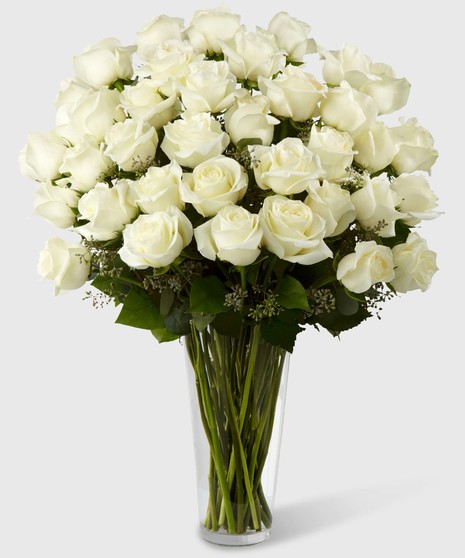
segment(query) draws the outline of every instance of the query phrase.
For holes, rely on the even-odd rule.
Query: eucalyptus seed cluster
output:
[[[306,291],[311,311],[306,312],[306,318],[308,318],[333,311],[336,309],[336,300],[332,290],[327,288],[315,289],[310,288]]]
[[[236,312],[241,312],[243,308],[244,304],[244,300],[248,297],[248,291],[242,289],[241,285],[238,284],[233,287],[231,292],[225,295],[225,305],[231,308]]]

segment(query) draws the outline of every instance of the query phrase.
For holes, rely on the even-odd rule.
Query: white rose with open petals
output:
[[[107,145],[105,152],[123,171],[133,171],[134,169],[147,168],[153,161],[158,143],[158,137],[155,128],[142,121],[136,121],[132,119],[128,119],[125,121],[116,123],[110,128],[105,136],[105,141]]]
[[[26,177],[40,182],[44,182],[57,178],[60,174],[60,168],[67,149],[67,141],[52,130],[48,132],[37,132],[29,134],[27,143],[20,153],[19,160],[21,173]]]
[[[392,250],[395,270],[395,276],[391,283],[395,290],[402,293],[418,289],[424,292],[429,288],[432,278],[438,269],[436,262],[436,253],[428,248],[426,241],[420,237],[417,233],[410,233],[405,243],[394,246]]]
[[[137,38],[136,42],[137,48],[137,55],[144,60],[150,60],[152,57],[157,45],[168,40],[182,40],[182,30],[184,26],[184,21],[180,18],[160,15],[147,23],[141,31],[137,32]]]
[[[177,207],[171,206],[165,211],[159,211],[146,215],[141,215],[131,224],[126,226],[123,232],[124,245],[119,251],[120,257],[126,264],[135,269],[160,268],[170,265],[180,254],[185,247],[191,242],[193,234],[192,226],[189,220]]]
[[[232,40],[241,27],[240,19],[240,15],[234,14],[229,11],[214,8],[196,11],[190,24],[185,31],[196,51],[210,54],[220,54],[222,51],[222,41],[226,42]]]
[[[127,181],[122,180],[112,187],[105,183],[98,183],[95,188],[82,196],[78,205],[78,209],[83,219],[89,222],[85,224],[74,229],[88,240],[92,239],[102,241],[109,240],[117,237],[118,233],[123,229],[125,224],[129,223],[137,214],[137,209],[130,197],[131,192]]]
[[[255,146],[251,147],[255,163],[253,167],[255,178],[259,187],[265,190],[270,189],[281,195],[289,195],[301,193],[311,186],[314,180],[324,176],[318,157],[305,147],[299,138],[286,138],[274,146]]]
[[[315,154],[319,157],[321,165],[325,173],[326,179],[331,180],[346,177],[348,173],[347,169],[351,166],[354,154],[353,148],[354,142],[353,138],[348,133],[339,131],[329,126],[324,126],[320,128],[313,126],[311,130],[309,141],[307,147]]]
[[[118,79],[129,79],[133,76],[132,55],[136,50],[135,46],[122,47],[120,41],[114,38],[109,38],[98,42],[90,46],[81,54],[73,58],[74,70],[76,77],[95,88],[106,85],[110,85]]]
[[[162,167],[150,167],[146,173],[138,180],[131,183],[131,188],[134,194],[134,201],[144,213],[150,213],[167,210],[169,206],[175,206],[182,210],[184,205],[180,197],[180,191],[182,176],[182,169],[176,162],[172,161],[171,163]]]
[[[158,130],[178,116],[181,110],[179,99],[174,94],[166,98],[160,94],[159,89],[160,85],[157,81],[149,79],[143,79],[134,86],[125,89],[121,94],[121,105],[134,120],[143,120]]]
[[[194,113],[187,111],[182,114],[182,118],[169,123],[164,128],[165,132],[165,136],[160,147],[170,159],[175,161],[182,166],[192,168],[209,159],[223,153],[229,143],[229,136],[223,131],[219,122],[207,113]]]
[[[91,86],[75,78],[71,79],[65,80],[60,84],[60,88],[55,100],[56,114],[56,127],[66,127],[70,121],[70,113],[74,108],[78,101],[85,95],[94,90]]]
[[[385,124],[380,121],[376,121],[371,128],[363,132],[355,137],[354,148],[356,152],[354,156],[355,161],[372,173],[386,168],[392,162],[396,149],[391,137],[389,130]]]
[[[38,273],[43,277],[54,281],[55,287],[55,296],[63,291],[68,291],[77,289],[84,285],[87,280],[90,273],[90,257],[85,247],[78,243],[69,243],[56,236],[48,240],[43,250],[41,251],[37,268]]]
[[[398,195],[391,189],[389,181],[382,177],[377,177],[372,179],[367,179],[364,185],[358,190],[352,194],[351,199],[356,211],[356,216],[361,225],[366,229],[382,227],[376,232],[382,237],[391,237],[395,236],[395,220],[404,218],[405,214],[398,211],[396,209],[400,202]]]
[[[223,156],[219,156],[208,160],[195,167],[193,174],[185,174],[181,187],[181,197],[184,202],[192,204],[197,211],[205,217],[214,216],[223,206],[236,204],[244,195],[247,189],[248,181],[248,176],[244,168],[236,160]]]
[[[324,92],[324,88],[322,84],[318,82],[314,76],[305,72],[294,66],[288,65],[279,76],[274,79],[269,79],[259,76],[258,83],[260,90],[270,101],[271,110],[275,115],[292,119],[297,122],[302,122],[308,120],[314,112],[318,103],[323,96]]]
[[[300,200],[294,200],[278,195],[273,195],[265,199],[259,214],[264,235],[262,245],[283,260],[304,265],[311,265],[332,256],[332,252],[323,240],[325,233],[325,221]]]
[[[324,123],[342,131],[348,132],[350,135],[355,136],[372,127],[375,121],[378,111],[377,107],[373,100],[369,96],[354,89],[346,82],[342,82],[340,87],[331,88],[327,91],[326,96],[322,101],[320,107],[321,116]]]
[[[181,95],[182,102],[187,110],[191,110],[197,112],[205,112],[218,113],[229,107],[234,102],[237,79],[229,70],[228,64],[224,61],[201,61],[192,63],[189,67],[185,76],[178,87]]]
[[[340,260],[337,269],[337,279],[350,291],[357,293],[361,293],[366,291],[373,285],[380,282],[391,282],[394,278],[394,265],[392,252],[388,247],[379,245],[374,241],[363,241],[356,244],[355,252],[347,255]]]
[[[296,18],[292,17],[286,12],[278,12],[272,19],[268,27],[268,31],[274,35],[278,46],[286,52],[289,60],[297,62],[302,62],[306,54],[316,53],[317,49],[315,41],[308,38],[311,28],[308,24]]]
[[[65,229],[73,225],[75,221],[76,217],[73,209],[78,207],[79,195],[76,191],[66,187],[56,186],[49,181],[41,184],[36,192],[34,207],[34,213],[41,216],[50,223],[60,228]]]
[[[252,95],[243,89],[238,91],[236,99],[232,107],[227,110],[224,115],[226,130],[230,136],[232,143],[236,146],[242,139],[251,138],[261,139],[262,145],[270,145],[272,141],[274,133],[274,127],[281,122],[276,118],[270,115],[270,103],[267,97],[263,95]]]
[[[398,173],[409,173],[420,170],[429,172],[438,157],[438,153],[434,146],[434,139],[428,130],[418,125],[417,118],[411,118],[406,121],[401,121],[401,125],[390,129],[391,136],[397,150],[393,160],[392,165]]]
[[[260,245],[263,233],[260,224],[259,215],[248,212],[245,208],[232,205],[224,206],[212,219],[194,229],[194,234],[199,252],[206,258],[212,260],[218,259],[240,266],[245,266],[254,262],[260,253]]]
[[[105,147],[104,144],[97,144],[84,140],[79,143],[67,149],[60,170],[63,174],[68,173],[71,175],[69,179],[75,189],[82,192],[86,192],[93,188],[97,183],[102,181],[104,175],[108,173],[114,166],[113,162],[104,152]]]
[[[305,200],[305,204],[309,206],[313,212],[322,217],[325,222],[325,237],[335,236],[345,231],[355,219],[355,209],[349,192],[338,185],[324,180],[322,185],[315,188],[310,189],[309,194]]]
[[[223,43],[223,51],[231,71],[238,79],[245,80],[257,81],[259,76],[267,77],[271,77],[278,72],[284,69],[286,63],[284,51],[279,48],[273,35],[262,30],[258,30],[255,32],[243,31],[239,31],[228,44]]]
[[[440,212],[436,211],[438,199],[432,190],[427,179],[424,175],[417,175],[403,174],[392,181],[390,185],[392,190],[396,193],[400,201],[399,206],[400,211],[408,215],[402,220],[410,225],[417,225],[420,221],[433,219],[439,216]]]

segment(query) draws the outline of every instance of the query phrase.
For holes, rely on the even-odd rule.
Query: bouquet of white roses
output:
[[[297,334],[308,324],[339,334],[378,312],[379,305],[395,294],[428,287],[436,268],[435,255],[415,230],[422,220],[437,217],[437,200],[428,183],[428,174],[437,157],[431,134],[412,117],[391,128],[381,118],[404,107],[411,85],[385,64],[374,62],[355,47],[344,46],[338,51],[325,50],[309,37],[310,26],[282,12],[272,17],[267,30],[247,31],[236,14],[218,10],[198,11],[187,28],[181,19],[159,15],[137,34],[137,46],[122,46],[117,39],[102,40],[74,58],[74,77],[64,82],[56,100],[56,126],[50,131],[31,134],[20,158],[22,173],[38,183],[34,211],[59,228],[75,231],[77,240],[71,244],[57,237],[50,239],[40,256],[39,274],[54,281],[56,293],[78,288],[89,281],[94,290],[87,293],[97,306],[105,298],[122,307],[117,322],[149,330],[161,342],[184,337],[196,376],[202,420],[211,450],[210,495],[204,523],[209,530],[242,533],[269,527],[272,517],[261,486],[261,474],[266,459],[285,353],[292,351]],[[322,61],[322,80],[304,71],[306,55]]]

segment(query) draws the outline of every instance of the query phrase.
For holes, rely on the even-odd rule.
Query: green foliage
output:
[[[227,293],[227,289],[220,279],[216,276],[210,276],[197,279],[192,283],[190,294],[190,311],[193,313],[214,314],[218,314],[229,310],[225,303],[225,297]]]
[[[289,309],[295,309],[310,310],[306,292],[302,284],[296,279],[289,275],[286,275],[279,280],[273,294],[277,295],[277,300],[280,306]]]
[[[125,298],[122,309],[115,323],[117,323],[143,329],[154,330],[164,329],[165,326],[158,307],[152,298],[139,288],[133,287],[129,292]]]
[[[291,310],[286,310],[277,316],[262,322],[260,330],[263,338],[271,344],[282,348],[291,353],[293,352],[296,339],[299,332],[303,331],[304,328],[299,325],[299,318],[301,314],[299,311]]]

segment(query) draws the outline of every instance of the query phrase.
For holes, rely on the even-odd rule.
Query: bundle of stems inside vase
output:
[[[261,338],[259,325],[243,325],[237,338],[224,336],[209,327],[199,331],[193,325],[191,334],[187,338],[187,349],[194,371],[201,418],[210,449],[209,500],[204,526],[212,531],[223,529],[232,534],[239,534],[271,527],[272,517],[262,485],[262,475],[269,450],[282,375],[286,354],[284,349],[271,345]]]

